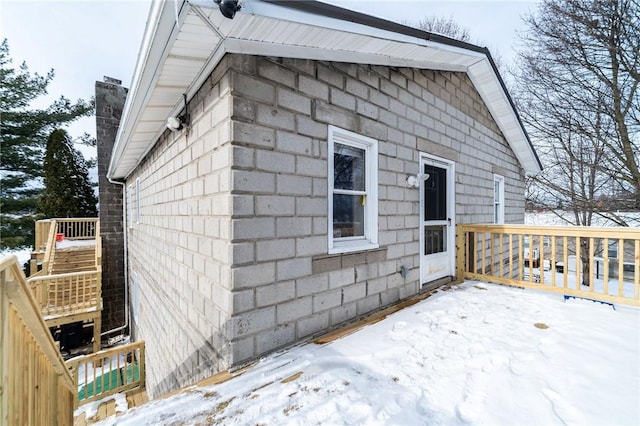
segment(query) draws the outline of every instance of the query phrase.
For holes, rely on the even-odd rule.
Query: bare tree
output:
[[[452,17],[447,18],[443,17],[431,16],[423,19],[418,22],[417,27],[426,31],[436,33],[465,42],[470,42],[470,35],[468,30],[464,28],[454,21]]]
[[[640,55],[640,0],[543,0],[537,14],[524,18],[530,30],[522,36],[524,45],[519,55],[520,61],[516,81],[518,86],[516,96],[521,114],[545,168],[541,174],[530,179],[528,193],[534,203],[556,210],[561,207],[572,212],[572,224],[591,227],[594,216],[603,216],[622,226],[627,226],[627,219],[616,210],[640,210],[640,105],[638,92]],[[588,277],[588,246],[586,241],[580,243],[584,277]]]
[[[519,55],[518,87],[516,95],[521,113],[545,167],[545,171],[529,183],[543,189],[530,188],[529,196],[539,195],[534,204],[555,208],[561,205],[573,212],[574,224],[590,226],[594,215],[603,216],[621,225],[627,225],[625,217],[617,214],[617,210],[640,210],[640,97],[638,93],[640,56],[640,5],[638,0],[543,0],[538,13],[525,18],[529,31],[523,35],[524,46]]]

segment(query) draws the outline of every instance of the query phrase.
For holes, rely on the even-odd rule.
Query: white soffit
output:
[[[183,109],[183,93],[192,96],[223,56],[225,52],[402,67],[467,72],[523,166],[528,175],[540,172],[540,165],[507,95],[488,58],[484,53],[406,35],[351,22],[296,10],[257,0],[244,0],[243,9],[232,19],[223,18],[213,0],[178,0],[181,4],[177,18],[173,2],[153,4],[149,22],[156,16],[156,25],[150,29],[148,25],[131,89],[117,136],[109,171],[109,178],[125,178],[134,170],[165,129],[166,119]]]

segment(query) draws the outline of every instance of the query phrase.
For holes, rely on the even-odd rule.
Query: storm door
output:
[[[420,165],[420,225],[420,254],[421,258],[420,267],[421,285],[442,277],[454,275],[455,259],[455,183],[454,176],[455,172],[454,163],[422,154]]]

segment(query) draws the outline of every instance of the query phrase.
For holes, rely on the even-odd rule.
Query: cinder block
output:
[[[239,73],[233,73],[232,86],[232,94],[235,96],[242,96],[260,101],[269,104],[274,104],[275,100],[275,88],[273,85],[265,83],[264,81],[259,81],[252,77]]]
[[[276,308],[277,316],[277,323],[280,324],[292,323],[298,319],[312,315],[312,296],[298,298],[289,302],[280,303]]]
[[[231,341],[229,345],[230,357],[229,363],[232,365],[238,364],[244,361],[254,358],[256,354],[255,349],[253,335],[245,338]],[[158,359],[163,359],[161,355]]]
[[[328,128],[326,124],[320,123],[309,117],[301,115],[297,115],[296,118],[297,130],[299,134],[321,139],[326,139],[327,137]]]
[[[318,313],[306,318],[301,319],[297,321],[297,337],[300,338],[314,334],[322,330],[327,328],[329,324],[329,311]]]
[[[272,328],[275,326],[276,318],[276,311],[274,306],[255,310],[232,316],[230,320],[232,340]]]
[[[352,302],[335,308],[330,311],[330,325],[333,326],[340,324],[356,317],[357,311],[356,302]]]
[[[258,307],[274,305],[293,299],[295,296],[295,281],[285,281],[258,287],[255,290],[256,302]]]
[[[263,216],[293,216],[295,213],[295,198],[291,196],[261,195],[255,197],[256,210],[256,215]]]
[[[301,196],[295,198],[296,210],[296,215],[307,216],[318,216],[316,215],[326,216],[327,208],[327,197],[299,197]]]
[[[290,175],[285,175],[279,174],[276,179],[277,183],[277,193],[280,195],[312,195],[312,178],[304,176]]]
[[[274,193],[276,188],[276,175],[272,173],[242,170],[231,170],[232,191],[248,191],[254,193]]]
[[[381,307],[380,294],[374,294],[363,299],[356,301],[357,311],[357,315],[363,315],[377,309]]]
[[[235,314],[245,312],[255,308],[254,293],[254,289],[247,289],[249,290],[238,291],[231,293],[233,310],[232,312]]]
[[[304,136],[279,130],[276,133],[276,146],[279,152],[289,152],[297,154],[310,155],[312,154],[312,142],[311,138]]]
[[[292,238],[278,238],[278,239],[259,241],[256,242],[256,258],[258,262],[262,262],[270,260],[283,259],[287,259],[295,256],[296,250],[296,241]]]
[[[300,278],[296,280],[296,294],[298,298],[310,295],[328,290],[329,287],[328,282],[328,274],[315,274],[310,276]]]
[[[364,84],[352,78],[346,78],[346,91],[362,99],[368,99],[368,87]]]
[[[357,120],[354,112],[340,108],[314,99],[313,106],[313,112],[312,117],[317,121],[338,126],[347,129],[355,129]]]
[[[329,91],[328,85],[313,78],[308,77],[303,75],[298,75],[298,87],[299,91],[308,95],[313,98],[328,101]]]
[[[310,275],[312,271],[311,264],[311,257],[300,257],[295,259],[281,260],[277,261],[277,274],[278,280],[286,280],[304,277]]]
[[[282,88],[278,88],[277,93],[277,102],[280,107],[284,108],[304,114],[309,115],[311,114],[311,101],[309,98],[296,93],[290,90]],[[292,85],[288,87],[294,87]]]
[[[322,236],[312,236],[308,237],[296,238],[296,256],[310,256],[317,255],[322,253],[326,253],[327,249],[327,241],[326,237]],[[314,267],[312,264],[312,271]]]
[[[353,267],[348,267],[335,271],[329,272],[329,288],[333,289],[345,286],[351,284],[355,283],[355,271]]]
[[[309,235],[312,224],[310,217],[299,217],[280,217],[276,218],[276,229],[278,238],[288,237],[303,236]]]
[[[332,87],[330,90],[330,103],[337,106],[344,108],[348,110],[355,110],[356,106],[356,99],[355,97],[340,90],[336,89]]]
[[[321,63],[317,63],[317,73],[318,79],[338,88],[342,89],[344,86],[344,77],[342,73],[337,71],[331,67],[325,65]]]
[[[327,256],[317,256],[313,258],[312,265],[312,269],[314,275],[319,273],[340,270],[342,267],[341,260],[340,256],[332,255]]]
[[[295,156],[291,154],[287,154],[274,151],[256,150],[256,164],[257,168],[266,171],[278,173],[287,173],[294,174],[296,170],[295,160]]]
[[[258,355],[263,354],[292,342],[296,340],[295,331],[295,324],[283,324],[271,330],[266,331],[259,334],[255,337],[256,347],[256,351]]]
[[[356,301],[362,299],[366,297],[366,284],[367,283],[363,282],[358,283],[346,286],[341,289],[342,293],[343,303],[345,304]]]
[[[271,128],[260,126],[253,124],[236,121],[233,121],[231,129],[231,138],[234,143],[273,149],[275,145],[275,130]]]
[[[263,125],[274,128],[292,131],[295,130],[295,121],[293,113],[275,107],[259,104],[257,110],[257,122]]]
[[[296,74],[285,67],[263,58],[259,58],[257,66],[258,75],[262,76],[269,80],[275,81],[289,87],[294,87]]]
[[[247,265],[240,267],[231,269],[231,277],[234,289],[238,290],[267,284],[275,282],[275,262],[268,262],[255,265]]]
[[[393,304],[400,300],[399,293],[399,289],[397,288],[390,288],[380,294],[381,302],[383,306],[385,306]]]
[[[335,307],[340,305],[342,301],[342,290],[340,289],[320,293],[313,296],[313,311],[314,313],[328,310]]]
[[[348,253],[342,255],[342,267],[345,268],[366,263],[366,252],[360,252],[358,253]]]
[[[232,220],[232,234],[231,239],[235,241],[248,239],[253,240],[263,238],[275,238],[275,222],[274,218],[268,217],[249,217]]]
[[[326,178],[327,174],[327,164],[326,160],[322,159],[304,156],[297,156],[296,174],[301,175],[317,177],[322,177]]]
[[[369,280],[366,281],[367,287],[367,295],[371,295],[383,292],[387,289],[387,276],[381,276],[381,277]]]

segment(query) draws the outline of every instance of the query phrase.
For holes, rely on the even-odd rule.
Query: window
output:
[[[140,208],[140,185],[139,178],[137,178],[136,181],[136,223],[139,224],[141,215]]]
[[[329,253],[339,253],[376,248],[378,247],[378,232],[377,159],[378,153],[376,140],[335,127],[329,125],[328,144],[328,243]]]
[[[499,175],[494,175],[494,224],[504,224],[504,177]]]
[[[128,185],[127,190],[127,222],[128,228],[132,228],[133,226],[133,185]]]

